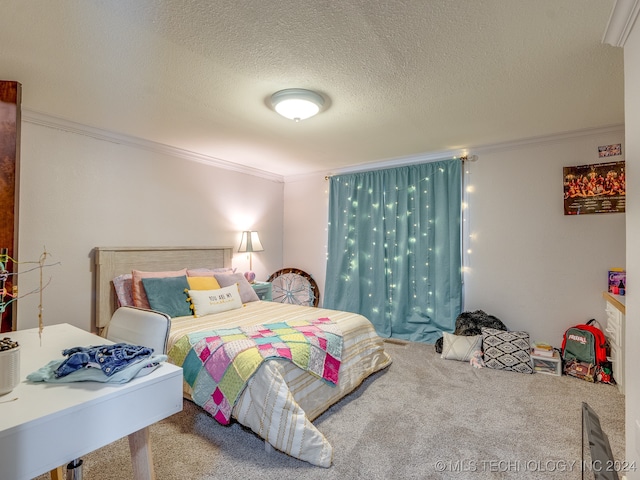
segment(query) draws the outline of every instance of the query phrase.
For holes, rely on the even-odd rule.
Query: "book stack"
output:
[[[535,342],[533,345],[532,354],[537,356],[553,358],[554,354],[554,347],[546,343],[542,342]]]

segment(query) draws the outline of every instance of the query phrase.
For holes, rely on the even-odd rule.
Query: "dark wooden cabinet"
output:
[[[0,248],[6,248],[10,258],[17,258],[18,232],[18,220],[19,155],[20,147],[21,109],[21,84],[15,81],[0,81],[0,206],[2,213],[0,217]],[[12,302],[1,315],[0,332],[10,331],[15,329],[16,308],[17,302]],[[14,278],[9,275],[4,284],[4,291],[11,293],[15,284]],[[3,262],[5,272],[13,272],[13,262]],[[4,297],[3,304],[7,301],[9,297]]]

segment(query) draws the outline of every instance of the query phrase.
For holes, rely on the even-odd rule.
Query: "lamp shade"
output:
[[[319,94],[310,90],[300,89],[287,89],[276,92],[272,95],[271,100],[272,105],[276,112],[285,117],[297,121],[307,119],[317,114],[324,104],[324,98]]]
[[[257,231],[243,231],[242,234],[240,245],[238,248],[238,252],[256,252],[263,251],[264,249],[260,241],[259,236]]]

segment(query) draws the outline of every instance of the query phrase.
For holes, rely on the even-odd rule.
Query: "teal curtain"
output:
[[[462,306],[461,204],[462,194],[461,160],[455,159],[381,170],[335,176],[330,179],[328,256],[323,307],[360,313],[368,318],[381,336],[432,343],[442,336],[442,331],[452,332]]]

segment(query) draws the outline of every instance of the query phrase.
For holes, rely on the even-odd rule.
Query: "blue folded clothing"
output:
[[[163,362],[167,361],[167,355],[152,355],[138,358],[137,360],[128,363],[126,367],[109,376],[107,376],[101,368],[88,367],[75,370],[62,377],[57,377],[55,373],[65,360],[58,359],[50,362],[36,371],[31,373],[27,376],[27,380],[33,382],[40,382],[61,383],[91,381],[95,382],[112,383],[120,384],[129,382],[133,378],[140,377],[152,372]]]
[[[124,343],[84,347],[74,347],[63,351],[62,354],[68,358],[62,362],[55,372],[55,376],[58,378],[62,377],[82,368],[100,368],[106,376],[110,376],[125,368],[130,364],[135,362],[139,359],[149,357],[153,352],[152,348]]]
[[[67,382],[90,381],[117,383],[125,383],[135,377],[145,375],[155,369],[162,362],[167,360],[167,355],[153,355],[153,348],[123,343],[103,345],[84,347],[74,347],[63,351],[62,355],[68,358],[52,361],[43,367],[27,376],[27,380],[35,382],[55,382],[60,383]]]

